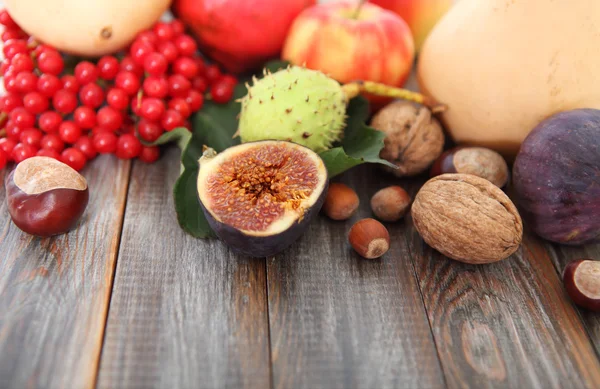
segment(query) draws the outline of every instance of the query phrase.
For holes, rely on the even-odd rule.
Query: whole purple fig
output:
[[[556,114],[541,122],[524,141],[513,166],[513,181],[519,207],[522,215],[534,232],[543,238],[558,243],[576,245],[595,241],[600,238],[600,109],[577,109]]]

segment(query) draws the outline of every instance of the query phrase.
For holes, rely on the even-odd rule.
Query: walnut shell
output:
[[[426,243],[446,256],[459,261],[474,264],[492,263],[506,258],[515,252],[521,244],[523,232],[522,220],[515,206],[503,191],[487,180],[476,176],[465,174],[444,174],[431,179],[422,187],[415,198],[411,211],[415,227]]]
[[[380,153],[380,157],[396,165],[399,169],[385,168],[399,177],[416,175],[426,170],[442,154],[444,143],[444,136],[441,125],[432,115],[430,110],[424,106],[418,107],[406,101],[395,101],[380,110],[373,118],[371,122],[372,127],[385,133],[384,146]]]

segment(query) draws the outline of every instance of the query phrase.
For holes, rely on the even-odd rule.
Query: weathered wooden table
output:
[[[600,258],[600,244],[575,249],[547,244],[527,233],[522,248],[509,259],[492,265],[470,266],[446,259],[422,243],[410,220],[389,225],[392,242],[391,250],[380,260],[361,260],[346,244],[346,233],[354,220],[370,215],[368,200],[377,189],[397,181],[370,166],[355,169],[340,178],[358,190],[362,204],[357,215],[345,223],[318,218],[297,244],[276,258],[251,259],[234,256],[220,241],[195,240],[178,228],[170,190],[179,172],[178,150],[171,148],[156,165],[118,161],[113,157],[100,157],[84,171],[91,189],[91,200],[81,227],[67,235],[46,239],[33,238],[21,232],[10,222],[2,189],[0,195],[0,388],[368,388],[512,387],[517,388],[600,388],[600,316],[575,308],[565,294],[558,274],[570,259],[584,257]],[[423,179],[399,181],[414,194]]]

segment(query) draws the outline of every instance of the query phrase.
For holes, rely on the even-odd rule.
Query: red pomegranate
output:
[[[277,56],[280,52],[284,43],[288,30],[296,16],[305,8],[314,4],[316,0],[175,0],[173,4],[173,12],[188,25],[196,36],[204,53],[224,66],[228,71],[238,73],[256,69],[269,59]]]

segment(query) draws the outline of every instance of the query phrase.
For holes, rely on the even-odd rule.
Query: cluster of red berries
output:
[[[20,29],[4,9],[0,14],[0,23],[6,27],[2,35],[4,59],[0,66],[6,92],[0,100],[0,170],[10,161],[19,162],[36,155],[52,157],[79,171],[98,154],[114,153],[120,159],[138,158],[148,164],[160,158],[158,147],[144,145],[155,141],[165,132],[183,126],[189,128],[189,116],[203,107],[205,96],[217,103],[226,103],[231,100],[237,80],[232,76],[222,74],[217,65],[207,65],[197,53],[197,45],[193,38],[185,34],[182,21],[157,22],[152,29],[141,32],[122,56],[104,56],[95,63],[84,61],[78,62],[71,73],[67,71],[64,57],[55,49],[44,44],[39,44]]]

